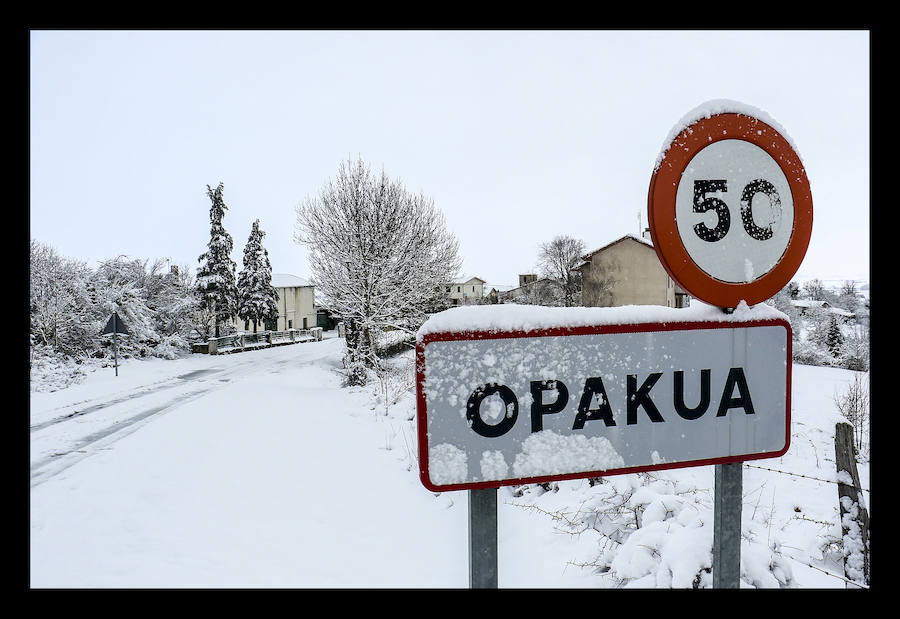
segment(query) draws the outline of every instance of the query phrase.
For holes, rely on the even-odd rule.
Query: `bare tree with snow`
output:
[[[549,242],[541,244],[538,259],[538,266],[541,273],[544,277],[557,283],[560,293],[561,305],[568,307],[579,304],[582,284],[581,273],[575,270],[575,266],[580,262],[585,250],[583,241],[564,235],[558,235]]]
[[[413,332],[425,321],[428,311],[444,293],[442,284],[453,279],[461,266],[456,238],[446,227],[444,216],[429,197],[407,191],[401,181],[388,178],[384,171],[375,175],[361,158],[354,162],[349,160],[340,164],[336,179],[328,180],[316,195],[307,197],[298,207],[294,241],[308,246],[312,277],[327,306],[344,320],[346,328],[348,382],[353,385],[365,384],[366,369],[378,366],[375,345],[379,333],[387,328]]]

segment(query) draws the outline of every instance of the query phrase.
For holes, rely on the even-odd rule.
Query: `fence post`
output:
[[[844,571],[848,579],[868,585],[870,580],[869,567],[869,544],[868,540],[869,518],[861,490],[855,455],[854,431],[851,423],[839,422],[835,429],[835,459],[838,481],[838,492],[841,520],[842,538],[844,550]]]
[[[208,353],[212,355],[218,354],[218,342],[217,338],[208,338]]]

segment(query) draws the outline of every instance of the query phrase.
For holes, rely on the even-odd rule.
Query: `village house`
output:
[[[498,302],[503,303],[529,303],[539,304],[541,299],[545,299],[552,296],[552,290],[557,289],[557,283],[547,278],[540,278],[535,274],[518,274],[518,286],[505,289],[497,294]]]
[[[688,297],[668,275],[661,263],[649,239],[627,234],[583,256],[582,261],[576,268],[583,276],[582,305],[588,306],[608,307],[630,305],[657,305],[669,307],[685,307],[688,303]]]
[[[824,310],[838,319],[846,323],[855,322],[856,316],[853,312],[832,306],[829,302],[823,300],[801,299],[792,299],[791,303],[802,317],[812,312],[818,310]]]
[[[483,302],[485,281],[477,277],[470,277],[465,275],[452,282],[446,284],[446,292],[450,300],[453,305],[463,305],[475,302],[479,303]]]
[[[272,285],[276,290],[278,297],[277,303],[278,311],[277,321],[264,325],[267,330],[283,331],[289,329],[307,329],[317,326],[317,313],[314,303],[314,286],[306,280],[290,274],[276,273],[272,275]]]

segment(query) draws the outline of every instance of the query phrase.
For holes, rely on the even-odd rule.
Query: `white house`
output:
[[[476,302],[481,303],[484,296],[484,287],[485,281],[477,277],[463,276],[454,281],[446,284],[446,292],[451,301],[455,305],[463,305],[469,303]]]
[[[314,304],[314,286],[307,280],[290,274],[278,273],[272,273],[272,285],[276,290],[278,297],[277,303],[279,315],[275,324],[265,325],[269,330],[306,329],[317,326],[316,311]]]

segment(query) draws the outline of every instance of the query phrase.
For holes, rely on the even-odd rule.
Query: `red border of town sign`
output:
[[[748,321],[668,322],[571,327],[558,327],[528,331],[474,331],[434,332],[425,334],[416,344],[416,394],[419,473],[422,484],[428,489],[435,492],[489,488],[530,483],[539,483],[669,469],[710,465],[778,457],[786,453],[790,445],[792,331],[789,322],[783,319],[764,319]],[[786,330],[786,371],[785,432],[784,447],[778,451],[703,459],[624,468],[522,478],[442,485],[433,484],[429,478],[428,463],[428,441],[426,399],[424,391],[426,368],[425,348],[429,343],[440,341],[466,341],[511,338],[528,338],[558,336],[715,329],[731,329],[764,326],[783,326]]]

